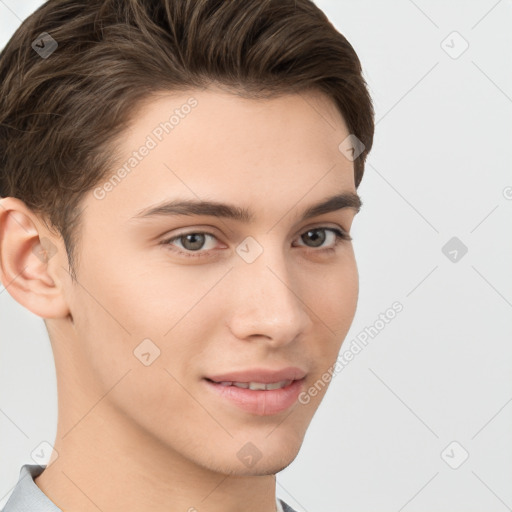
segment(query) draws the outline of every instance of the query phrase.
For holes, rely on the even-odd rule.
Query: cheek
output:
[[[337,335],[341,334],[346,335],[354,317],[357,305],[359,289],[359,278],[356,263],[354,257],[347,257],[338,264],[330,266],[323,272],[310,281],[311,285],[303,290],[308,300],[307,304],[311,307],[312,311],[311,315],[315,322],[324,323],[324,329],[328,332],[327,327]]]
[[[356,310],[358,298],[359,284],[357,266],[354,258],[348,258],[337,265],[330,266],[320,279],[317,275],[316,283],[307,296],[307,303],[311,308],[310,314],[314,324],[315,342],[308,347],[311,354],[311,361],[315,361],[314,370],[317,379],[328,370],[335,362],[352,323]],[[316,405],[327,389],[323,389],[313,401]]]
[[[79,285],[75,289],[72,304],[72,311],[77,340],[84,355],[84,364],[89,366],[92,374],[96,376],[95,382],[107,389],[130,369],[142,365],[133,352],[145,338],[151,338],[160,334],[162,327],[154,325],[154,317],[156,313],[141,296],[140,292],[143,287],[137,276],[129,271],[126,260],[117,258],[110,251],[103,256],[96,252],[85,255],[83,261],[86,262],[78,276]]]
[[[102,260],[92,259],[87,261],[102,261],[89,272],[80,274],[74,307],[77,312],[75,326],[84,354],[84,361],[101,390],[108,389],[130,369],[129,380],[141,378],[149,394],[152,387],[156,392],[176,385],[170,374],[182,381],[184,361],[190,363],[201,352],[203,344],[208,342],[208,326],[203,326],[208,314],[218,310],[208,293],[219,279],[217,275],[206,275],[201,278],[168,266],[160,262],[158,266],[150,261],[107,258]],[[147,402],[149,408],[153,400],[148,395]],[[179,385],[174,391],[180,396]]]

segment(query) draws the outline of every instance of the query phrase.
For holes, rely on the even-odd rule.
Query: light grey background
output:
[[[512,509],[512,124],[512,6],[511,0],[419,1],[317,0],[333,23],[352,43],[360,57],[376,108],[376,137],[359,193],[365,203],[352,228],[360,279],[359,308],[341,352],[348,350],[353,339],[373,324],[397,300],[404,308],[337,374],[309,430],[299,456],[291,466],[278,475],[278,494],[299,511],[318,512],[363,511],[500,512]],[[50,345],[42,320],[21,308],[0,285],[0,507],[7,501],[22,463],[32,463],[30,452],[43,440],[54,443],[57,417],[56,382]],[[1,48],[22,20],[41,2],[0,0]],[[455,236],[469,251],[454,263],[441,250]],[[457,470],[452,468],[460,463],[466,451],[469,457]],[[470,45],[459,57],[465,41]]]

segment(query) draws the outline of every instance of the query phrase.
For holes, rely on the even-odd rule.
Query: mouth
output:
[[[245,385],[246,384],[265,385],[270,384],[275,385],[285,383],[288,381],[299,380],[305,377],[306,372],[299,367],[290,366],[279,369],[263,368],[253,368],[244,370],[240,370],[214,375],[209,375],[205,378],[216,383],[226,383],[226,385],[239,384]]]
[[[223,381],[217,382],[213,380],[206,378],[206,380],[214,384],[217,384],[221,386],[233,386],[244,389],[257,390],[273,390],[285,388],[295,381],[292,379],[284,380],[272,383],[252,382]]]
[[[204,377],[203,381],[210,392],[214,393],[214,398],[231,407],[234,406],[239,410],[260,416],[266,416],[275,415],[285,411],[294,405],[304,387],[306,373],[296,368],[290,368],[277,372],[259,371],[231,373],[227,379],[226,375],[214,377]]]

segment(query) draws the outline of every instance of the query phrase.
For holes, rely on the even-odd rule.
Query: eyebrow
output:
[[[250,211],[245,208],[230,204],[213,201],[183,200],[179,199],[175,199],[145,208],[137,213],[132,219],[144,219],[159,216],[174,216],[181,215],[190,216],[195,215],[212,216],[235,220],[244,223],[250,223],[255,219],[255,215]],[[345,192],[340,194],[332,196],[310,206],[303,212],[299,222],[301,222],[310,218],[342,209],[353,209],[357,215],[362,206],[362,200],[356,193],[350,192]]]

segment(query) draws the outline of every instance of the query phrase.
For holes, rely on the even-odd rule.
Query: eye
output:
[[[208,237],[212,239],[217,239],[213,234],[205,232],[187,232],[163,241],[162,244],[169,246],[169,249],[181,255],[189,257],[199,257],[207,255],[206,251],[199,252],[199,250],[204,248],[205,241]],[[173,249],[172,244],[178,241],[181,245],[181,249],[185,249],[184,251]],[[192,253],[198,253],[196,254],[190,254]]]
[[[300,239],[304,241],[310,239],[313,243],[313,249],[323,245],[329,238],[326,234],[327,233],[331,235],[330,240],[335,242],[328,247],[322,249],[329,251],[334,250],[337,245],[343,241],[351,241],[352,237],[346,232],[336,228],[320,227],[310,229],[301,235]],[[318,233],[322,233],[319,236]]]
[[[207,239],[217,239],[217,237],[211,233],[198,231],[184,233],[164,240],[160,243],[173,252],[186,257],[201,257],[209,255],[208,249],[204,250]],[[351,241],[352,237],[346,232],[337,228],[325,227],[317,227],[309,229],[298,238],[304,242],[311,241],[312,245],[304,245],[316,252],[330,252],[334,251],[337,245],[344,241]],[[325,247],[325,242],[331,240],[329,247]],[[175,244],[179,244],[177,250]],[[331,236],[326,236],[328,232]]]

